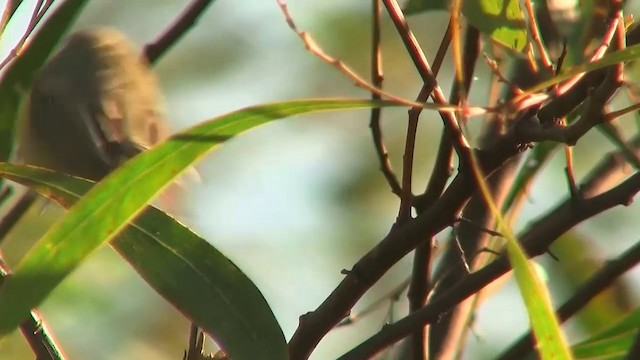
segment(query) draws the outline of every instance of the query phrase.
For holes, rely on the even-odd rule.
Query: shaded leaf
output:
[[[149,285],[186,316],[210,334],[229,355],[238,359],[264,358],[265,354],[270,354],[269,359],[285,359],[287,355],[285,338],[270,308],[258,289],[242,271],[214,247],[175,220],[156,208],[148,207],[136,219],[111,241],[111,245],[140,275]],[[93,186],[93,182],[34,167],[0,164],[0,175],[20,183],[69,208]]]
[[[575,355],[577,359],[624,359],[639,330],[640,318],[640,308],[636,310],[608,329],[588,339],[577,344],[573,347]]]

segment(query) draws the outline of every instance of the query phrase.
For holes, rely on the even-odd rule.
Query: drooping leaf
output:
[[[577,359],[624,359],[639,330],[640,318],[640,308],[639,308],[608,329],[592,337],[577,344],[573,347],[575,355]]]
[[[233,112],[205,122],[172,137],[165,142],[131,159],[100,182],[42,237],[15,268],[12,276],[5,280],[0,289],[0,334],[5,334],[15,329],[19,323],[28,313],[30,309],[41,303],[56,286],[88,256],[101,245],[118,235],[127,223],[139,215],[149,201],[183,171],[218,145],[244,131],[277,119],[305,113],[333,110],[367,108],[378,106],[391,106],[396,104],[382,101],[332,99],[328,100],[307,99],[250,107]]]
[[[497,230],[502,234],[506,242],[505,246],[507,256],[513,269],[514,276],[527,311],[533,334],[536,339],[537,351],[540,358],[544,360],[571,360],[572,356],[568,345],[560,327],[560,323],[556,317],[547,288],[539,278],[533,266],[529,261],[525,253],[521,247],[508,223],[504,218],[493,199],[484,175],[479,166],[474,156],[472,164],[474,175],[479,186],[480,192],[491,213],[496,219]]]
[[[210,334],[232,358],[251,359],[263,358],[267,354],[269,359],[285,359],[287,355],[285,338],[269,306],[256,286],[240,269],[214,247],[177,221],[156,208],[148,207],[109,244],[126,260],[149,285],[186,316]],[[0,163],[0,175],[29,187],[68,208],[92,188],[93,182],[29,166],[22,166]]]

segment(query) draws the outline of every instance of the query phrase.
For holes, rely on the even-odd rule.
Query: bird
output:
[[[42,167],[82,178],[99,181],[129,158],[168,138],[169,134],[164,108],[163,97],[156,76],[145,59],[126,36],[115,28],[93,28],[76,32],[68,37],[57,53],[50,58],[36,75],[26,99],[18,125],[17,136],[16,162]]]

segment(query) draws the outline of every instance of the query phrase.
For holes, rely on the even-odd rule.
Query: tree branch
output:
[[[206,9],[214,0],[193,0],[188,6],[170,26],[154,41],[146,45],[143,50],[144,55],[149,63],[154,63],[186,33],[189,29],[195,25],[199,17],[203,14]]]

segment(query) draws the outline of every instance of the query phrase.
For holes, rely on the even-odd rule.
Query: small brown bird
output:
[[[169,133],[165,122],[162,97],[156,77],[140,54],[128,39],[118,31],[110,28],[101,28],[82,31],[70,35],[59,51],[45,65],[36,77],[23,110],[21,121],[18,126],[18,145],[15,158],[18,162],[47,168],[72,175],[98,181],[127,159],[167,138]]]

